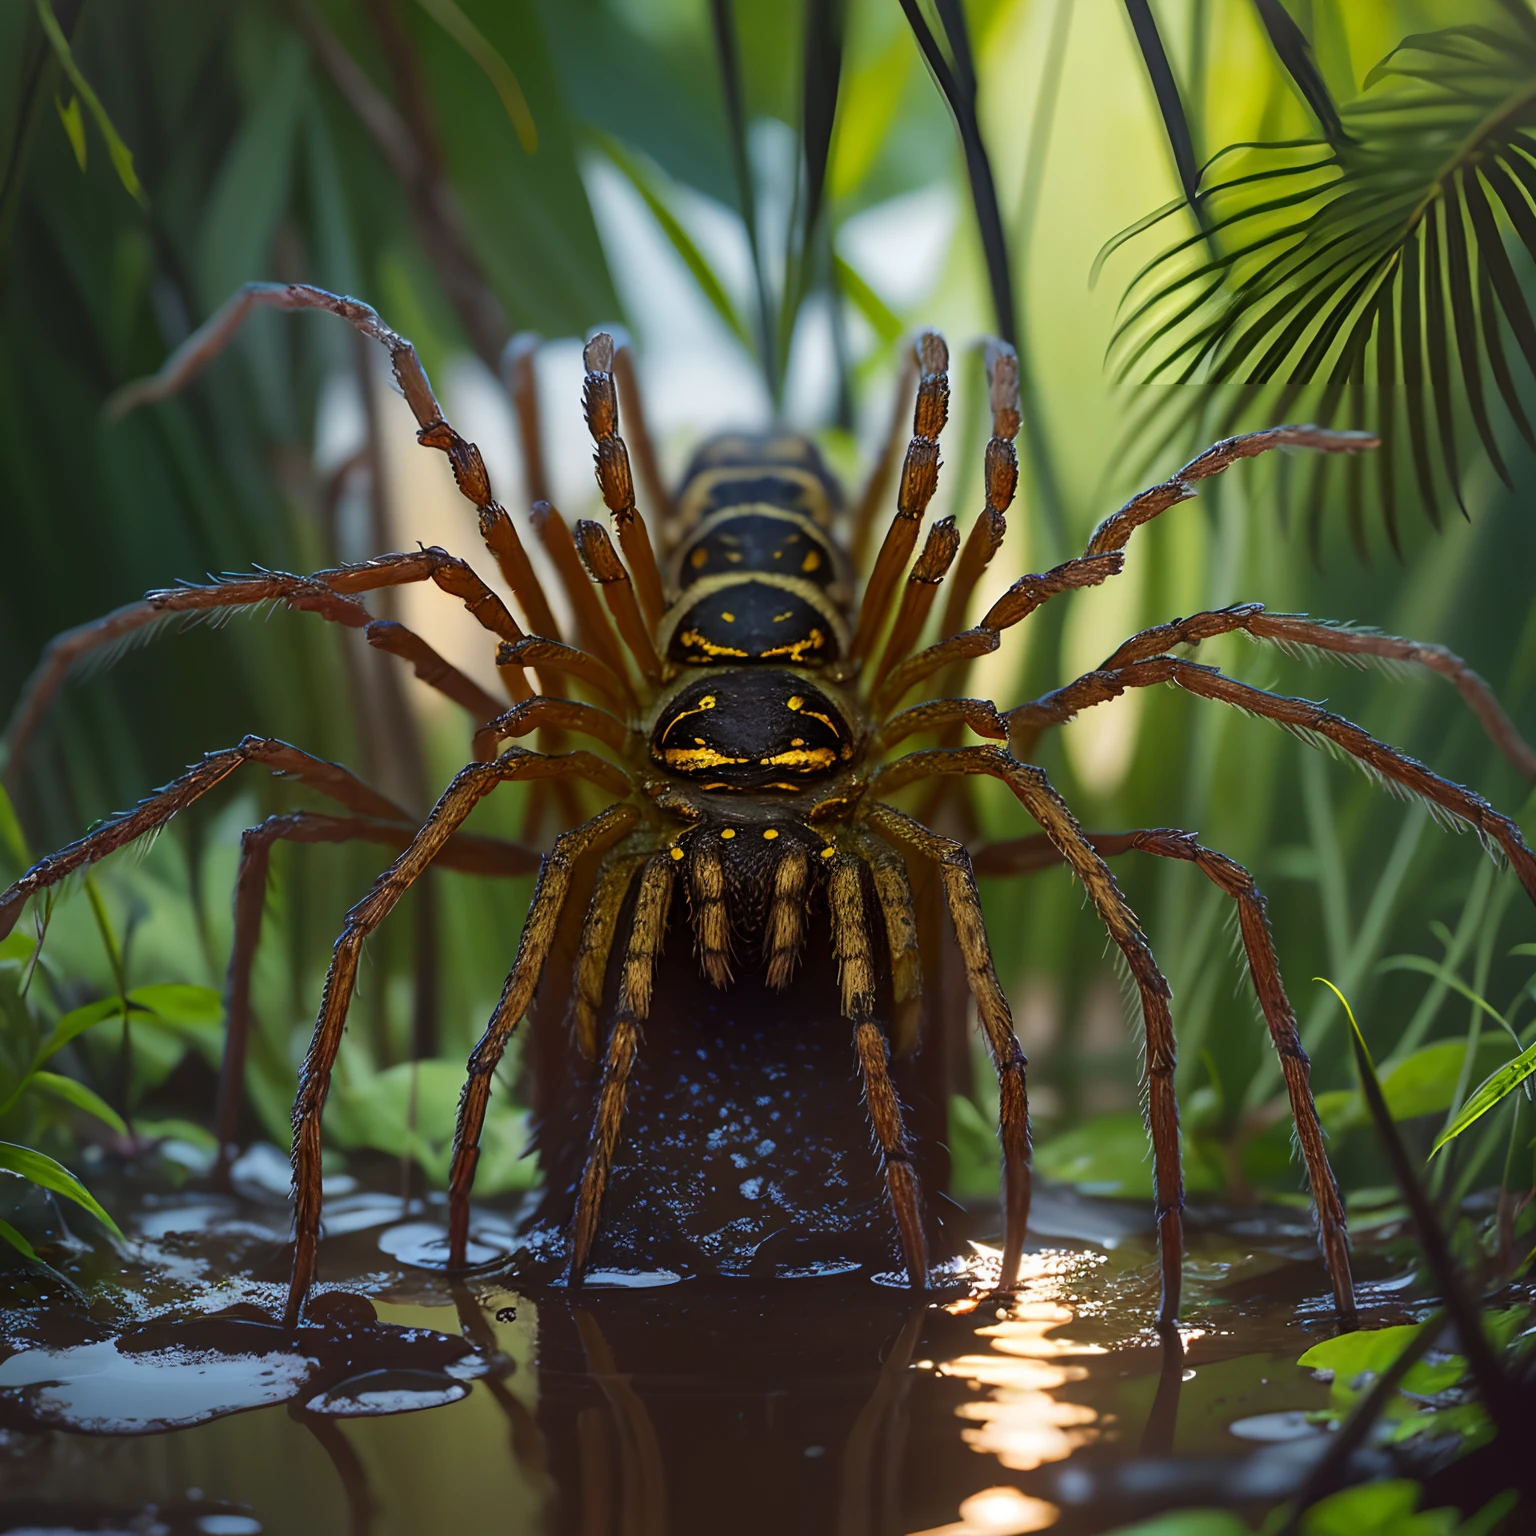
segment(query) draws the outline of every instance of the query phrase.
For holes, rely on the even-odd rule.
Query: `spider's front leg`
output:
[[[295,1247],[284,1325],[296,1327],[315,1270],[321,1213],[321,1117],[344,1027],[364,943],[462,825],[481,798],[502,782],[579,774],[615,794],[629,793],[628,777],[608,763],[582,751],[551,758],[515,748],[490,763],[473,763],[459,772],[433,808],[429,818],[400,857],[378,877],[367,896],[352,909],[334,949],[315,1028],[301,1071],[293,1112],[294,1141]],[[626,812],[632,820],[639,813],[619,805],[603,815]],[[521,1011],[505,1025],[503,1044]],[[530,945],[529,921],[519,948]],[[509,1001],[506,995],[492,1024],[496,1024]],[[530,994],[537,971],[526,985]]]

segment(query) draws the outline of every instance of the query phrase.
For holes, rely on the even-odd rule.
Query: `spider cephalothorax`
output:
[[[1194,494],[1190,484],[1277,445],[1346,452],[1376,445],[1366,434],[1285,426],[1220,443],[1104,520],[1080,557],[1017,581],[968,629],[965,612],[1003,537],[1016,481],[1017,361],[1002,343],[989,349],[993,430],[985,458],[986,501],[963,543],[953,517],[936,521],[916,548],[936,479],[948,396],[946,347],[932,332],[917,340],[903,388],[917,387],[912,433],[897,483],[895,511],[872,562],[864,561],[901,440],[897,429],[852,513],[810,441],[790,434],[718,437],[698,452],[674,499],[658,476],[626,356],[603,334],[587,344],[584,405],[597,450],[597,478],[617,535],[536,502],[528,523],[560,574],[575,625],[565,636],[477,450],[447,423],[411,346],[365,305],[306,286],[250,285],[121,405],[169,394],[220,348],[252,305],[329,310],[387,347],[423,444],[444,451],[531,634],[465,562],[435,547],[299,577],[271,573],[161,592],[54,642],[21,706],[11,744],[16,752],[74,657],[165,615],[277,601],[356,628],[472,715],[476,758],[451,780],[424,826],[340,766],[254,736],[207,758],[138,807],[36,865],[0,898],[0,935],[30,896],[159,825],[247,761],[265,762],[338,803],[345,815],[291,812],[245,834],[237,893],[221,1124],[226,1142],[240,1091],[249,979],[271,842],[364,839],[403,849],[348,916],[334,952],[294,1109],[296,1240],[287,1316],[297,1319],[313,1277],[320,1226],[320,1119],[365,940],[431,862],[483,874],[540,873],[513,967],[470,1065],[457,1123],[450,1192],[451,1261],[464,1261],[475,1163],[493,1074],[547,967],[564,914],[582,917],[565,1014],[573,1049],[601,1070],[571,1221],[569,1280],[578,1284],[592,1252],[646,1020],[666,1008],[655,981],[666,930],[686,911],[697,968],[712,986],[786,987],[806,950],[810,914],[824,914],[835,983],[911,1284],[926,1284],[928,1232],[915,1154],[891,1064],[915,1053],[944,911],[998,1080],[1005,1223],[1001,1284],[1016,1279],[1030,1198],[1025,1063],[992,959],[974,877],[1069,864],[1124,959],[1141,1004],[1166,1324],[1179,1308],[1182,1197],[1170,990],[1104,859],[1129,851],[1192,862],[1234,900],[1251,976],[1282,1067],[1339,1310],[1353,1309],[1345,1223],[1260,895],[1244,867],[1173,829],[1087,834],[1031,758],[1041,733],[1128,689],[1163,683],[1249,711],[1338,749],[1497,846],[1536,898],[1536,860],[1509,817],[1318,705],[1257,689],[1172,651],[1233,630],[1296,649],[1421,663],[1453,678],[1504,753],[1529,773],[1536,760],[1479,677],[1444,649],[1244,605],[1190,616],[1134,635],[1094,671],[1007,712],[963,693],[969,663],[1046,601],[1115,577],[1136,528]],[[401,625],[373,620],[357,594],[426,579],[462,602],[495,640],[508,709]],[[970,852],[890,801],[911,784],[943,787],[979,774],[999,779],[1041,827],[1039,835]],[[546,853],[460,831],[475,804],[502,782],[589,781],[613,801],[586,821],[575,812]],[[668,575],[639,511],[618,416],[621,389]],[[538,731],[584,736],[592,748],[539,752],[500,743]],[[939,589],[949,582],[936,643],[918,648]],[[537,453],[537,420],[525,414],[522,437]]]

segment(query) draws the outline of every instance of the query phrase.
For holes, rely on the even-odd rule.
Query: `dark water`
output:
[[[1332,1329],[1326,1279],[1301,1217],[1287,1213],[1192,1220],[1184,1358],[1165,1349],[1151,1329],[1156,1283],[1144,1209],[1046,1189],[1039,1195],[1022,1291],[1004,1303],[986,1296],[986,1245],[944,1293],[916,1299],[890,1277],[859,1270],[766,1281],[607,1272],[581,1293],[520,1286],[504,1265],[456,1282],[432,1268],[442,1207],[354,1189],[328,1201],[321,1291],[308,1326],[287,1335],[264,1320],[280,1309],[287,1219],[275,1151],[270,1171],[254,1164],[244,1198],[142,1193],[124,1225],[132,1240],[121,1253],[56,1244],[48,1250],[92,1299],[21,1266],[5,1270],[0,1397],[0,1530],[156,1532],[545,1532],[589,1536],[658,1536],[664,1532],[829,1532],[838,1536],[1101,1531],[1156,1510],[1204,1502],[1257,1511],[1289,1492],[1327,1440],[1300,1415],[1325,1404],[1328,1389],[1293,1361]],[[1410,1278],[1361,1249],[1363,1326],[1407,1320]],[[511,1216],[485,1211],[478,1230],[485,1257],[510,1246]]]

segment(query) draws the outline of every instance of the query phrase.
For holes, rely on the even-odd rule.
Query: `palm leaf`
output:
[[[1200,192],[1207,230],[1185,234],[1148,259],[1128,285],[1109,351],[1122,377],[1199,386],[1169,393],[1136,423],[1142,435],[1165,438],[1172,414],[1177,429],[1230,432],[1241,418],[1282,419],[1300,407],[1324,422],[1368,411],[1382,420],[1385,451],[1375,460],[1375,500],[1395,545],[1400,463],[1406,458],[1421,504],[1436,521],[1446,491],[1460,505],[1466,470],[1483,462],[1509,484],[1507,427],[1536,442],[1521,394],[1524,373],[1536,374],[1536,327],[1524,287],[1536,244],[1536,19],[1512,0],[1497,25],[1456,27],[1407,38],[1371,71],[1364,94],[1343,108],[1330,139],[1244,146]],[[1348,500],[1363,532],[1362,470],[1356,465]],[[1207,232],[1223,237],[1219,252],[1207,247]]]

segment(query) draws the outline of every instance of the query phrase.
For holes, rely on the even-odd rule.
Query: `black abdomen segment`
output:
[[[848,650],[846,560],[829,530],[842,494],[808,439],[786,436],[716,438],[698,452],[676,500],[685,529],[672,571],[679,597],[661,622],[656,644],[665,657],[679,667],[710,668],[714,675],[689,680],[665,703],[651,735],[651,756],[660,766],[705,788],[725,790],[799,789],[803,782],[841,769],[852,757],[857,733],[838,704],[801,671],[838,660]]]

